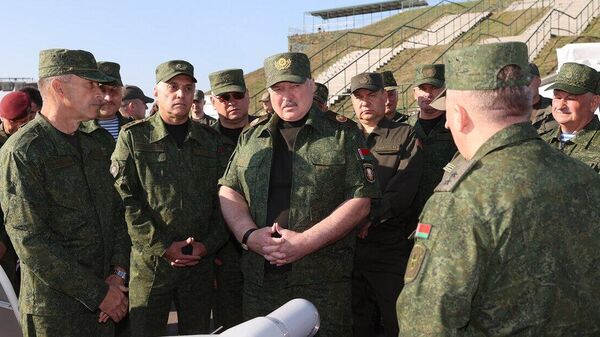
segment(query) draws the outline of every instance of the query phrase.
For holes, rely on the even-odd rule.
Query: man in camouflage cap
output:
[[[106,167],[110,153],[98,145],[101,141],[98,134],[79,131],[80,122],[97,118],[103,100],[99,85],[113,80],[98,70],[93,54],[83,50],[49,49],[40,52],[39,73],[39,86],[44,102],[42,110],[38,116],[7,141],[0,152],[0,198],[5,214],[5,223],[8,234],[21,261],[22,279],[20,299],[21,325],[25,336],[112,336],[114,327],[112,321],[118,322],[126,315],[128,302],[123,277],[129,265],[129,243],[120,202],[112,186],[113,181]]]
[[[119,111],[122,116],[131,120],[137,120],[145,118],[147,108],[147,104],[154,102],[154,99],[147,97],[139,87],[132,85],[126,85],[123,90],[123,97],[121,107]]]
[[[225,155],[228,159],[235,149],[240,135],[254,117],[248,115],[249,105],[249,93],[245,83],[243,71],[239,69],[228,69],[214,72],[208,75],[212,90],[211,102],[220,117],[212,127],[222,136]],[[217,288],[213,301],[213,320],[216,327],[222,326],[226,329],[243,322],[242,301],[243,280],[240,265],[240,261],[242,250],[238,242],[234,236],[229,236],[229,240],[217,253],[217,263],[215,267],[215,272]]]
[[[157,67],[154,94],[159,108],[157,113],[148,118],[130,123],[123,128],[112,157],[110,171],[115,178],[115,185],[126,207],[126,218],[132,243],[132,260],[130,287],[130,320],[132,335],[141,337],[165,335],[171,303],[175,302],[178,314],[178,330],[180,334],[194,334],[209,333],[210,299],[213,293],[213,264],[214,254],[226,241],[227,233],[218,209],[217,180],[228,160],[223,154],[221,137],[209,126],[189,121],[189,113],[195,89],[195,80],[192,64],[182,60],[173,60],[161,64]]]
[[[551,113],[552,107],[552,99],[539,95],[539,88],[541,84],[541,79],[539,69],[535,63],[529,63],[530,81],[529,86],[532,96],[532,109],[531,120],[532,124],[539,134],[547,133],[548,129],[556,125]]]
[[[600,104],[600,96],[598,92],[600,85],[600,76],[597,71],[586,65],[575,63],[565,63],[561,68],[555,82],[546,90],[553,90],[552,115],[557,124],[541,135],[544,140],[569,156],[580,160],[600,173],[600,121],[595,112]]]
[[[196,90],[194,94],[193,100],[190,112],[190,118],[194,121],[201,123],[201,124],[212,125],[216,122],[216,119],[204,113],[205,95],[202,90]]]
[[[397,111],[398,99],[398,86],[392,71],[385,71],[381,73],[383,79],[383,83],[387,99],[386,98],[385,111],[385,117],[393,121],[398,122],[405,122],[408,116]]]
[[[446,125],[451,131],[460,154],[445,167],[445,175],[426,205],[414,236],[415,242],[405,275],[405,285],[397,303],[401,336],[593,336],[600,330],[600,270],[597,266],[597,253],[600,249],[600,187],[600,176],[580,162],[554,150],[539,138],[530,121],[531,101],[529,89],[527,46],[519,41],[494,44],[485,44],[448,52],[443,60],[446,65]]]
[[[354,324],[354,336],[374,336],[378,331],[382,322],[384,336],[398,337],[398,328],[396,314],[396,301],[403,284],[402,277],[413,242],[406,239],[413,229],[409,220],[410,208],[418,188],[422,169],[422,157],[418,147],[414,132],[409,125],[393,121],[385,117],[386,96],[381,75],[377,73],[362,73],[351,78],[351,99],[358,122],[358,128],[362,131],[366,145],[376,160],[371,172],[376,178],[383,198],[372,201],[369,219],[361,225],[356,246],[352,284],[352,304]]]
[[[362,148],[362,141],[357,129],[349,124],[319,114],[313,103],[314,83],[311,78],[309,58],[303,53],[281,53],[267,58],[264,63],[266,83],[276,115],[268,119],[258,119],[243,133],[226,172],[219,182],[222,212],[233,234],[245,250],[241,266],[244,277],[243,311],[246,319],[264,315],[295,297],[305,298],[315,304],[321,316],[320,336],[348,336],[352,333],[351,298],[351,275],[355,235],[353,228],[369,214],[370,197],[378,197],[377,184],[367,174],[372,168],[372,159],[367,150]]]
[[[270,117],[274,113],[272,105],[270,101],[270,97],[268,91],[266,91],[261,95],[261,99],[260,97],[259,102],[261,102],[263,109],[266,112],[264,113]]]
[[[422,147],[424,159],[423,172],[418,192],[412,210],[413,221],[415,225],[418,217],[426,202],[433,193],[435,187],[441,180],[444,172],[443,168],[453,157],[457,150],[450,131],[445,128],[446,118],[445,107],[437,107],[432,105],[433,99],[441,94],[445,86],[445,66],[441,64],[424,64],[416,66],[413,95],[419,107],[418,112],[408,118],[407,123],[413,127]]]

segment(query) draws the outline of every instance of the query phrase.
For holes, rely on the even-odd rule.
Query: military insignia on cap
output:
[[[419,244],[415,244],[408,260],[407,267],[404,278],[405,284],[413,281],[418,275],[427,252],[427,248]]]
[[[176,69],[179,70],[185,70],[187,69],[187,65],[182,63],[177,63],[175,66]]]
[[[232,77],[230,73],[222,73],[221,76],[221,81],[224,82],[232,82]]]
[[[363,74],[358,80],[359,83],[362,84],[367,84],[369,81],[370,80],[368,75],[367,74]]]
[[[375,181],[375,172],[372,164],[365,163],[364,165],[363,163],[363,168],[365,179],[370,183],[374,183]]]
[[[434,77],[436,73],[436,71],[434,67],[427,67],[422,69],[422,75],[425,77]]]
[[[336,115],[336,120],[340,122],[347,122],[348,118],[342,115]]]
[[[274,65],[277,70],[283,70],[288,69],[291,65],[292,62],[291,59],[282,57],[275,62],[275,65]]]
[[[110,172],[113,177],[116,178],[119,172],[119,165],[118,161],[112,161],[110,168]]]
[[[110,72],[110,67],[108,65],[104,65],[101,70],[101,71],[105,73]]]

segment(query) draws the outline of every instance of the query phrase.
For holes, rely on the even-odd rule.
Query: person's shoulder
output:
[[[142,126],[147,123],[150,117],[146,117],[146,118],[131,121],[122,126],[122,130],[124,131],[141,127]]]
[[[9,137],[2,147],[3,151],[28,153],[31,148],[39,148],[42,152],[46,147],[43,141],[39,142],[47,137],[38,120],[34,120],[21,127],[16,133]]]

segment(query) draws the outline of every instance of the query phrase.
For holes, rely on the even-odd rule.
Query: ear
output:
[[[157,97],[158,92],[157,88],[158,84],[154,86],[153,91],[153,95],[156,99]]]
[[[592,98],[591,103],[589,104],[591,104],[590,108],[591,108],[593,114],[596,111],[600,105],[600,95],[594,95]]]
[[[56,79],[52,79],[50,85],[52,88],[54,93],[60,97],[64,97],[64,92],[63,88],[62,83],[61,81],[55,78]]]
[[[413,97],[416,101],[418,97],[417,95],[417,91],[418,87],[413,87],[412,94],[413,92]]]
[[[472,122],[471,118],[468,112],[464,106],[459,104],[455,104],[452,108],[452,112],[449,117],[447,113],[447,118],[452,119],[451,126],[455,127],[456,131],[464,132],[471,126]]]

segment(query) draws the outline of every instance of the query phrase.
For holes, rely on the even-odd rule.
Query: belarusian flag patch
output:
[[[365,161],[372,161],[373,159],[372,155],[369,149],[365,148],[359,148],[357,152],[360,160]]]
[[[430,224],[420,223],[419,223],[416,230],[415,235],[417,237],[423,239],[427,239],[429,238],[432,226]]]

